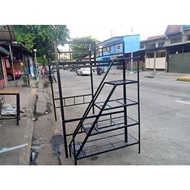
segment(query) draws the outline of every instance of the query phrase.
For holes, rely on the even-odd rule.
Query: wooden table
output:
[[[0,90],[0,95],[15,95],[16,97],[16,111],[17,109],[16,114],[16,116],[15,116],[3,117],[5,116],[0,117],[0,120],[9,119],[16,119],[17,123],[17,127],[19,125],[20,115],[20,91],[16,89],[4,89]]]

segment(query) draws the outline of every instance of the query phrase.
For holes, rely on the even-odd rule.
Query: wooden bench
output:
[[[0,91],[0,95],[6,95],[4,96],[9,95],[15,95],[16,97],[16,111],[17,109],[16,114],[16,116],[10,116],[6,117],[2,116],[1,115],[0,120],[11,119],[16,119],[17,123],[17,127],[19,125],[20,115],[20,91],[16,89],[3,89],[1,90]]]

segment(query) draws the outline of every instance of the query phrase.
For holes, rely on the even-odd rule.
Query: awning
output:
[[[0,53],[1,53],[5,55],[10,55],[10,52],[6,50],[6,49],[1,46],[0,47]]]
[[[11,25],[0,25],[0,42],[11,42],[16,41],[16,37],[15,34],[13,30],[13,26]]]

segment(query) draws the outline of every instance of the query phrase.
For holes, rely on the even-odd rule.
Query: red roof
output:
[[[145,40],[140,41],[142,42],[152,41],[155,40],[164,39],[165,37],[165,35],[156,35],[158,36],[153,36],[149,37]]]
[[[166,35],[177,33],[181,32],[182,25],[168,25],[165,32]]]
[[[165,38],[165,35],[160,35],[156,36],[152,36],[147,38],[147,41],[151,40],[155,40]]]

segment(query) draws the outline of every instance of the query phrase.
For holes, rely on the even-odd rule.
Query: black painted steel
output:
[[[77,160],[111,151],[138,144],[139,148],[139,154],[140,152],[140,107],[139,103],[140,99],[139,72],[139,61],[137,65],[137,79],[135,80],[127,79],[126,74],[126,67],[125,60],[131,60],[131,58],[122,56],[118,58],[114,58],[113,60],[101,61],[96,61],[96,44],[89,44],[89,57],[79,61],[74,61],[70,56],[70,60],[60,61],[58,59],[58,52],[55,50],[59,94],[59,98],[55,98],[52,94],[53,101],[60,100],[60,106],[54,106],[54,113],[58,107],[61,109],[64,145],[66,158],[68,154],[67,148],[69,148],[70,156],[74,158],[74,162],[77,166]],[[90,78],[91,92],[88,94],[77,95],[75,96],[63,97],[62,91],[60,74],[59,69],[63,69],[63,66],[69,68],[90,67],[91,73]],[[79,118],[65,119],[64,114],[64,107],[76,106],[89,103],[82,117]],[[95,93],[94,92],[94,88],[92,71],[92,67],[101,65],[102,66],[109,66],[107,71],[103,77]],[[123,71],[121,80],[113,81],[105,81],[112,67],[117,65],[122,65]],[[128,92],[127,85],[137,85],[137,98],[132,99],[127,97]],[[105,100],[105,101],[98,102],[98,97],[100,97],[101,93],[105,86],[112,87]],[[66,123],[79,121],[73,133],[66,133]],[[123,88],[122,98],[110,99],[119,85]],[[137,117],[134,118],[129,116],[127,109],[133,106],[137,106]],[[137,126],[138,136],[134,137],[130,134],[128,129]],[[56,45],[69,43],[69,48],[71,44],[77,44],[74,42],[57,42]],[[67,104],[67,99],[73,99],[73,104]],[[91,96],[90,103],[84,99],[88,96]],[[76,99],[82,97],[82,102],[77,103]],[[71,139],[68,147],[67,147],[68,135]],[[139,58],[133,56],[133,60],[138,61]],[[69,52],[72,57],[73,52],[70,48],[68,54]],[[98,108],[98,113],[95,114],[95,107]],[[79,138],[81,142],[77,141],[79,136],[82,136]],[[50,88],[54,88],[52,84]],[[86,44],[83,41],[82,44]],[[92,109],[92,115],[90,114]],[[54,46],[55,49],[58,47]],[[100,143],[105,143],[105,145]]]

